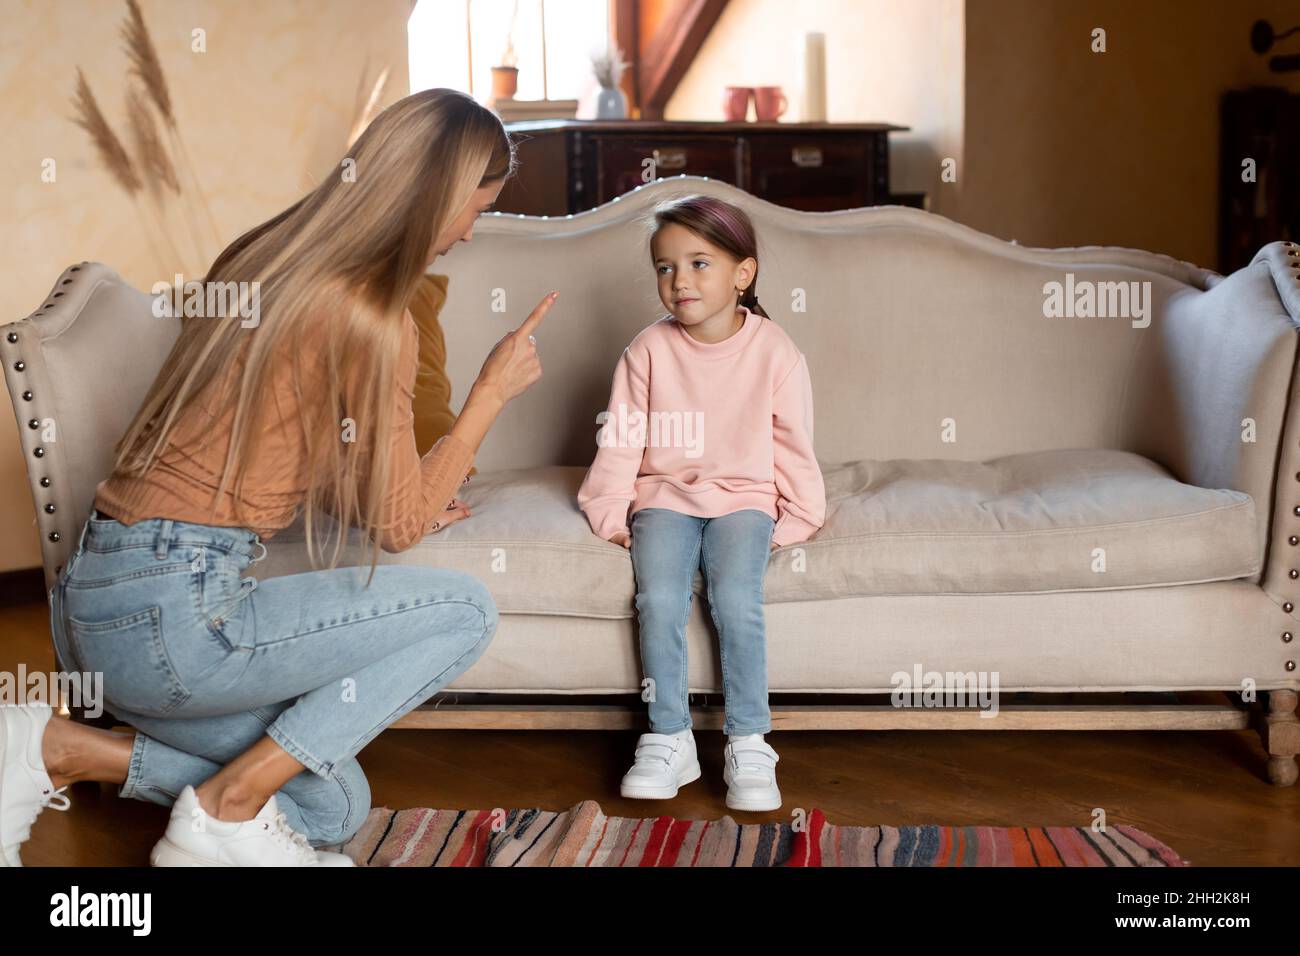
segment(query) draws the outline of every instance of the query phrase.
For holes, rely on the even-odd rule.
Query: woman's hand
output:
[[[630,550],[630,536],[628,532],[619,531],[615,533],[609,540],[613,543],[619,544]]]
[[[452,523],[470,516],[471,512],[467,503],[457,498],[453,497],[444,512],[435,522],[430,531],[435,532],[443,530]]]
[[[558,296],[558,292],[553,292],[538,305],[519,328],[507,333],[491,350],[470,390],[464,406],[449,432],[476,452],[489,430],[506,404],[541,377],[541,368],[532,334]]]
[[[502,406],[520,394],[540,378],[542,373],[535,342],[532,335],[559,295],[558,291],[547,295],[518,328],[508,333],[497,342],[486,359],[473,388],[484,389],[498,397]]]

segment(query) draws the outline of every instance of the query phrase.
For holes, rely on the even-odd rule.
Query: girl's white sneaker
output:
[[[55,789],[45,767],[42,755],[42,742],[46,726],[53,715],[51,705],[42,703],[0,705],[0,866],[23,866],[18,848],[30,837],[32,823],[44,808],[52,806],[61,812],[69,809],[70,801],[66,794],[67,786]]]
[[[638,740],[633,765],[623,777],[620,786],[620,793],[623,797],[645,799],[670,799],[677,795],[679,787],[698,779],[701,773],[693,734],[688,731],[684,736],[650,733],[642,734]]]
[[[724,751],[724,780],[727,785],[726,805],[733,809],[751,811],[768,811],[780,809],[782,800],[776,781],[775,766],[779,758],[775,750],[762,739],[762,735],[754,734],[728,742]]]
[[[151,851],[150,862],[154,867],[240,866],[356,866],[355,862],[345,854],[314,850],[305,836],[288,825],[285,814],[278,810],[274,794],[251,821],[220,821],[204,813],[192,786],[187,785],[173,804],[167,830]]]

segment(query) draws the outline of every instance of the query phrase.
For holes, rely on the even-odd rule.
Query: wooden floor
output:
[[[787,732],[767,737],[781,756],[777,774],[785,801],[783,814],[744,814],[725,808],[720,732],[696,733],[704,775],[672,801],[623,800],[617,785],[631,758],[636,732],[542,732],[389,730],[358,755],[371,783],[374,806],[463,808],[530,807],[565,809],[585,799],[595,799],[610,815],[716,818],[729,814],[742,823],[784,818],[795,808],[820,808],[837,824],[1061,825],[1089,826],[1094,808],[1105,808],[1108,824],[1127,823],[1152,833],[1195,865],[1300,865],[1300,786],[1277,789],[1264,780],[1265,755],[1255,731],[1193,732]],[[69,788],[72,805],[68,811],[45,810],[21,852],[27,865],[143,866],[169,815],[165,807],[116,797],[116,784],[78,784]],[[0,609],[0,669],[53,670],[46,604]],[[1222,695],[1179,695],[1183,702],[1221,702]]]

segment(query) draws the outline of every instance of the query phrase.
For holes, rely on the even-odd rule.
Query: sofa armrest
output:
[[[1300,366],[1293,361],[1287,383],[1286,406],[1273,489],[1266,557],[1261,584],[1265,591],[1291,615],[1300,617]],[[1276,242],[1262,248],[1252,261],[1251,268],[1267,268],[1292,326],[1300,329],[1300,243]]]
[[[1249,265],[1228,276],[1208,275],[1205,289],[1187,288],[1169,294],[1152,325],[1143,331],[1124,398],[1118,446],[1142,454],[1167,468],[1179,480],[1199,487],[1245,491],[1255,502],[1259,572],[1250,579],[1277,593],[1278,575],[1288,583],[1284,590],[1300,605],[1300,575],[1293,581],[1286,576],[1293,563],[1300,573],[1300,551],[1291,551],[1287,536],[1300,533],[1300,514],[1290,513],[1300,502],[1300,388],[1296,387],[1297,330],[1300,326],[1300,284],[1295,281],[1298,246],[1277,241],[1262,248]],[[1269,560],[1284,562],[1280,572],[1267,567]]]
[[[152,297],[128,285],[112,270],[101,263],[82,261],[62,270],[48,294],[27,317],[4,327],[0,337],[0,351],[33,500],[47,592],[78,542],[93,503],[98,484],[112,472],[116,444],[134,416],[180,332],[180,319],[154,315]],[[47,421],[55,427],[46,439]]]

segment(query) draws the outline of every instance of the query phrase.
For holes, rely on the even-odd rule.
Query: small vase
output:
[[[601,87],[597,98],[595,119],[599,120],[622,119],[627,118],[627,104],[625,95],[619,87]]]
[[[518,69],[514,67],[496,66],[491,68],[492,78],[492,99],[509,99],[513,98],[517,90]]]

